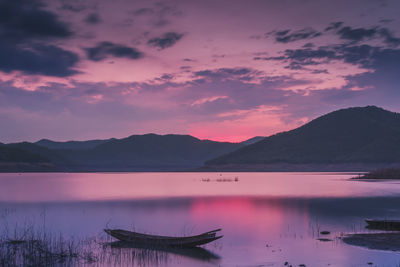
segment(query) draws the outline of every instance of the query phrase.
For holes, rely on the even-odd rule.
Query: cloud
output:
[[[61,77],[70,76],[77,73],[73,68],[79,60],[78,56],[76,54],[53,45],[38,44],[32,45],[28,48],[26,48],[7,43],[0,43],[0,70],[7,73],[17,70],[29,74],[38,74],[50,76]]]
[[[322,35],[322,33],[317,31],[312,28],[305,28],[297,31],[285,30],[272,32],[266,35],[272,34],[275,36],[275,40],[276,42],[285,43],[295,42],[296,41],[310,39],[318,37]]]
[[[328,47],[320,47],[315,49],[311,48],[288,49],[284,51],[282,56],[270,57],[255,57],[252,59],[256,60],[277,61],[281,61],[288,64],[285,68],[295,70],[303,69],[304,66],[317,65],[324,63],[327,63],[332,60],[342,58],[337,53],[335,49]]]
[[[344,22],[334,22],[329,25],[325,30],[325,32],[334,31],[338,35],[340,39],[349,41],[354,43],[358,43],[364,41],[374,39],[380,39],[386,44],[392,46],[396,46],[400,45],[400,38],[395,37],[389,29],[384,27],[379,26],[375,26],[368,28],[355,28],[348,26],[344,26]]]
[[[266,34],[266,37],[269,37],[270,35],[274,36],[276,42],[283,43],[289,43],[301,40],[306,40],[316,38],[328,33],[333,32],[342,40],[348,41],[354,43],[359,43],[367,40],[376,39],[381,39],[386,45],[395,46],[400,45],[400,38],[395,37],[391,31],[387,28],[379,26],[373,26],[369,28],[365,28],[361,27],[357,28],[354,28],[350,26],[345,26],[343,22],[332,22],[321,32],[309,27],[299,30],[295,31],[288,29],[277,31],[273,31]]]
[[[223,77],[229,75],[238,76],[248,74],[252,72],[253,71],[249,68],[219,68],[221,69],[211,70],[206,70],[198,71],[194,73],[196,76],[211,77]]]
[[[0,82],[0,123],[9,127],[0,133],[0,140],[5,141],[38,140],[44,137],[59,139],[88,139],[94,136],[127,136],[136,132],[134,128],[152,121],[161,120],[165,122],[169,115],[167,110],[158,111],[157,107],[149,108],[141,108],[140,106],[130,105],[124,102],[121,95],[115,99],[113,89],[117,89],[119,94],[124,90],[122,86],[116,88],[94,83],[84,84],[79,83],[70,87],[54,84],[49,84],[48,88],[40,88],[35,91],[28,91]]]
[[[354,28],[347,26],[339,29],[337,32],[341,39],[357,42],[358,42],[375,37],[377,33],[377,28],[368,28],[370,29],[362,28]]]
[[[383,38],[385,43],[389,45],[396,46],[400,45],[400,38],[394,37],[392,33],[386,28],[381,28],[379,31],[379,35]]]
[[[354,28],[349,26],[345,26],[343,22],[332,22],[329,26],[325,28],[324,33],[332,32],[342,40],[348,41],[347,42],[316,47],[314,43],[308,43],[297,49],[287,49],[281,52],[281,55],[275,56],[263,57],[259,55],[253,58],[255,60],[280,61],[286,64],[285,68],[293,70],[305,69],[304,66],[325,64],[335,60],[359,66],[367,69],[376,70],[376,63],[379,58],[390,51],[394,52],[399,50],[392,48],[400,45],[400,38],[395,37],[389,29],[379,26],[375,26],[368,28]],[[270,32],[281,42],[285,43],[298,40],[313,38],[321,35],[323,32],[318,32],[310,28],[307,28],[293,33],[290,29],[279,31]],[[381,40],[382,44],[376,44],[373,46],[363,41],[375,39]],[[321,72],[313,70],[310,73],[320,74]],[[387,62],[392,62],[388,58]]]
[[[155,2],[151,7],[144,7],[136,9],[131,13],[137,18],[146,19],[149,24],[157,28],[165,27],[166,25],[170,24],[173,18],[178,17],[182,15],[182,11],[181,11],[175,6],[165,2]]]
[[[388,103],[397,103],[394,105],[398,105],[398,100],[400,96],[400,91],[398,87],[400,83],[400,78],[398,71],[400,68],[400,49],[369,47],[364,47],[365,52],[356,56],[357,51],[353,51],[354,55],[352,58],[347,58],[347,61],[360,62],[364,66],[372,70],[371,72],[367,72],[352,76],[346,77],[349,81],[349,86],[357,86],[363,88],[373,88],[382,95],[379,96],[386,98]],[[365,59],[362,57],[366,55]]]
[[[316,49],[305,49],[287,50],[285,51],[286,59],[292,62],[295,62],[304,65],[327,63],[333,60],[341,60],[346,63],[357,65],[363,68],[375,70],[383,67],[386,65],[390,66],[389,70],[393,67],[394,59],[398,59],[400,53],[400,49],[383,48],[378,46],[373,46],[364,44],[362,45],[349,45],[344,44],[340,45],[323,46]]]
[[[377,104],[373,101],[385,101],[385,103],[390,103],[394,106],[396,96],[400,97],[400,90],[398,90],[398,84],[400,84],[400,77],[397,72],[400,68],[400,48],[384,47],[377,45],[360,44],[358,45],[351,42],[340,44],[330,45],[311,48],[288,49],[284,51],[282,56],[270,57],[255,57],[254,60],[271,60],[280,61],[286,65],[286,68],[294,70],[305,69],[305,67],[313,65],[330,64],[334,61],[349,64],[359,68],[361,71],[356,74],[344,74],[346,84],[334,89],[345,91],[342,93],[325,96],[333,101],[338,96],[343,97],[359,95],[351,91],[357,90],[365,90],[370,99],[368,102],[368,97],[365,98],[363,104]],[[321,71],[309,70],[314,74],[319,75],[327,72],[325,70]]]
[[[166,33],[160,37],[155,37],[148,40],[147,44],[150,46],[152,46],[160,49],[164,49],[172,46],[176,44],[184,35],[185,34],[182,34],[174,32],[168,32]]]
[[[239,80],[244,82],[257,81],[257,79],[263,76],[263,73],[259,71],[249,68],[242,68],[239,67],[235,68],[222,68],[209,70],[209,69],[205,70],[197,71],[193,73],[196,78],[200,78],[221,79],[228,79]]]
[[[329,26],[325,28],[325,31],[336,30],[340,28],[345,23],[343,22],[331,22]]]
[[[373,46],[365,44],[360,45],[348,44],[340,44],[338,45],[321,46],[316,48],[310,48],[288,49],[284,51],[282,56],[270,57],[254,57],[253,60],[281,61],[285,63],[288,63],[287,68],[292,69],[300,69],[305,66],[312,65],[318,65],[328,63],[333,60],[339,60],[350,64],[357,65],[363,68],[376,70],[377,62],[380,62],[382,66],[385,62],[380,59],[385,58],[387,62],[393,63],[393,60],[386,55],[391,54],[397,58],[397,52],[400,52],[400,49],[384,48],[377,46]]]
[[[98,43],[96,46],[89,48],[85,48],[86,53],[88,58],[93,61],[100,61],[105,59],[110,56],[112,57],[132,59],[138,59],[143,57],[143,53],[136,49],[137,48],[132,48],[121,44],[117,44],[110,42],[103,41],[105,42]]]
[[[136,133],[155,132],[162,133],[181,132],[211,138],[232,138],[232,140],[240,140],[256,134],[271,134],[277,131],[290,129],[312,115],[320,115],[325,111],[331,111],[339,105],[343,106],[355,103],[355,98],[367,93],[363,91],[354,92],[349,89],[340,90],[338,89],[314,91],[307,95],[302,92],[284,90],[293,86],[309,86],[309,81],[286,76],[266,77],[256,69],[244,68],[227,68],[203,70],[192,76],[204,79],[202,83],[191,81],[178,83],[170,79],[173,75],[166,73],[161,76],[164,81],[157,83],[117,83],[113,84],[72,82],[69,86],[55,83],[40,87],[33,91],[27,91],[0,82],[0,120],[21,135],[9,135],[0,132],[0,138],[11,140],[26,138],[38,138],[49,137],[59,139],[76,139],[119,137]],[[248,83],[240,78],[259,72],[259,83]],[[275,114],[280,123],[275,124],[269,114]],[[31,133],[25,135],[24,126],[33,129]]]
[[[155,10],[151,8],[147,8],[147,7],[145,8],[141,8],[134,10],[133,14],[139,16],[143,15],[147,15],[155,13]]]
[[[77,13],[84,11],[88,9],[92,9],[97,5],[93,3],[90,3],[90,1],[84,0],[60,0],[61,4],[59,9],[68,11],[72,12]]]
[[[329,71],[326,69],[317,69],[310,71],[314,74],[329,74]]]
[[[27,74],[37,74],[50,76],[63,77],[70,76],[78,72],[73,69],[79,60],[78,55],[52,44],[53,41],[67,39],[73,35],[67,24],[63,22],[53,13],[44,9],[40,1],[31,0],[33,1],[23,0],[18,1],[8,0],[0,0],[0,70],[7,73],[15,71],[21,71]]]
[[[317,49],[291,49],[285,50],[285,52],[286,58],[292,60],[296,62],[300,62],[305,65],[310,65],[319,64],[314,60],[325,59],[329,60],[333,59],[337,58],[336,52],[328,48],[321,47]]]
[[[72,33],[65,22],[60,21],[58,17],[53,13],[44,9],[40,2],[33,0],[32,1],[26,0],[15,1],[13,0],[0,0],[0,35],[2,39],[21,41],[44,38],[66,38],[72,36]]]
[[[88,14],[84,21],[89,24],[98,24],[102,22],[102,20],[99,14],[97,13],[91,13],[89,14]]]
[[[195,101],[191,104],[191,106],[204,105],[202,104],[218,101],[216,100],[226,99],[229,97],[227,96],[213,96],[211,97],[207,97],[199,99]]]

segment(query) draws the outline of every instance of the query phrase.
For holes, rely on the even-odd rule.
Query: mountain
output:
[[[45,171],[56,170],[56,167],[51,163],[49,159],[39,154],[28,151],[15,147],[9,145],[1,144],[0,142],[0,172],[31,171]]]
[[[276,134],[227,154],[205,162],[208,167],[213,166],[218,169],[225,168],[241,169],[250,170],[252,165],[256,169],[276,169],[293,166],[307,166],[311,169],[320,167],[314,165],[330,165],[333,169],[337,167],[346,169],[350,167],[364,168],[368,165],[375,166],[400,163],[400,114],[392,112],[373,106],[359,107],[338,110],[320,117],[296,129]]]
[[[59,142],[46,139],[42,139],[34,144],[51,149],[65,149],[78,150],[91,149],[97,146],[98,145],[103,144],[113,139],[102,140],[98,140],[78,141],[73,141]]]
[[[21,150],[22,151],[26,151],[26,152],[34,154],[46,159],[48,161],[58,165],[63,164],[64,164],[69,161],[68,160],[60,151],[55,150],[40,146],[33,143],[25,142],[22,142],[18,143],[12,143],[5,145],[8,147]]]
[[[0,171],[161,171],[181,171],[197,169],[205,171],[348,171],[363,171],[378,167],[400,167],[400,114],[392,112],[373,106],[344,109],[332,112],[316,119],[296,129],[267,137],[255,137],[240,143],[218,142],[207,140],[201,140],[189,135],[159,135],[155,134],[135,135],[126,138],[118,139],[58,142],[43,139],[35,143],[24,142],[11,144],[0,144]]]
[[[83,150],[57,150],[75,166],[70,166],[79,169],[102,170],[140,170],[144,171],[153,170],[185,170],[201,166],[207,160],[232,151],[242,146],[240,143],[217,142],[208,140],[201,140],[188,135],[176,135],[170,134],[166,135],[147,134],[143,135],[133,135],[129,137],[121,139],[112,139],[91,149]]]
[[[243,145],[248,145],[253,144],[262,140],[266,138],[265,136],[256,136],[254,137],[249,139],[242,142],[240,143]]]
[[[38,162],[48,162],[49,160],[39,154],[32,153],[15,147],[7,146],[9,145],[0,144],[0,162],[31,162],[29,163]]]
[[[167,135],[146,134],[144,135],[133,135],[126,138],[118,139],[79,141],[57,142],[49,140],[43,139],[35,143],[22,142],[4,145],[7,149],[20,152],[20,154],[15,154],[14,160],[22,159],[30,155],[33,161],[36,157],[54,166],[60,171],[171,171],[177,171],[188,170],[202,166],[206,160],[231,152],[244,145],[240,143],[218,142],[207,140],[201,140],[188,135],[175,135],[171,134]],[[21,171],[17,167],[14,171]],[[12,170],[8,166],[7,171]],[[0,166],[0,171],[2,171],[2,166]]]

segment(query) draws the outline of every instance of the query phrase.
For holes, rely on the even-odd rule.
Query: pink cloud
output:
[[[288,122],[283,120],[282,118],[288,115],[278,106],[261,106],[254,109],[246,110],[238,110],[216,115],[222,120],[214,121],[205,121],[197,123],[189,124],[189,133],[200,138],[222,141],[236,142],[240,142],[255,136],[268,136],[277,132],[289,130],[297,127],[308,121],[308,118],[304,117]]]

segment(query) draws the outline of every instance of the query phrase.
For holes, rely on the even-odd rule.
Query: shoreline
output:
[[[40,172],[73,173],[114,172],[112,173],[133,172],[221,172],[308,172],[350,172],[358,176],[355,179],[366,177],[377,170],[387,170],[400,169],[400,163],[313,163],[279,163],[257,164],[236,164],[214,165],[168,165],[164,164],[156,165],[143,165],[117,166],[108,165],[104,166],[87,165],[80,165],[60,166],[48,164],[30,165],[14,163],[5,165],[0,163],[0,173],[35,173]]]
[[[380,168],[382,169],[377,169],[369,172],[362,175],[360,173],[357,178],[356,176],[350,179],[359,180],[370,180],[374,181],[379,180],[385,181],[383,180],[400,180],[400,168]]]
[[[396,252],[400,252],[400,232],[382,232],[380,233],[373,233],[351,234],[347,235],[341,238],[344,243],[355,246],[367,248],[367,249],[380,250]]]
[[[51,171],[53,170],[45,171],[0,171],[0,175],[3,174],[20,174],[55,173],[327,173],[325,174],[337,173],[350,175],[354,175],[356,173],[361,173],[358,171],[342,171],[338,170],[326,171],[319,170],[309,171],[303,171],[299,170],[297,171],[281,170],[266,171],[256,170],[252,171],[244,170],[241,171],[237,170],[207,170],[202,171],[192,170],[119,170],[121,171],[115,170],[105,170],[83,171],[78,170],[76,171]],[[352,180],[359,180],[357,179],[349,178]],[[376,179],[379,180],[384,180],[382,179]],[[367,178],[363,180],[368,180]]]

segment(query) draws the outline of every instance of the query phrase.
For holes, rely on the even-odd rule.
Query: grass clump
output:
[[[79,265],[78,262],[92,263],[96,261],[98,258],[85,248],[87,247],[85,243],[81,241],[77,242],[73,239],[66,239],[61,235],[56,235],[42,231],[35,231],[33,227],[28,227],[20,231],[16,230],[10,232],[5,230],[0,236],[0,266],[70,266]]]

